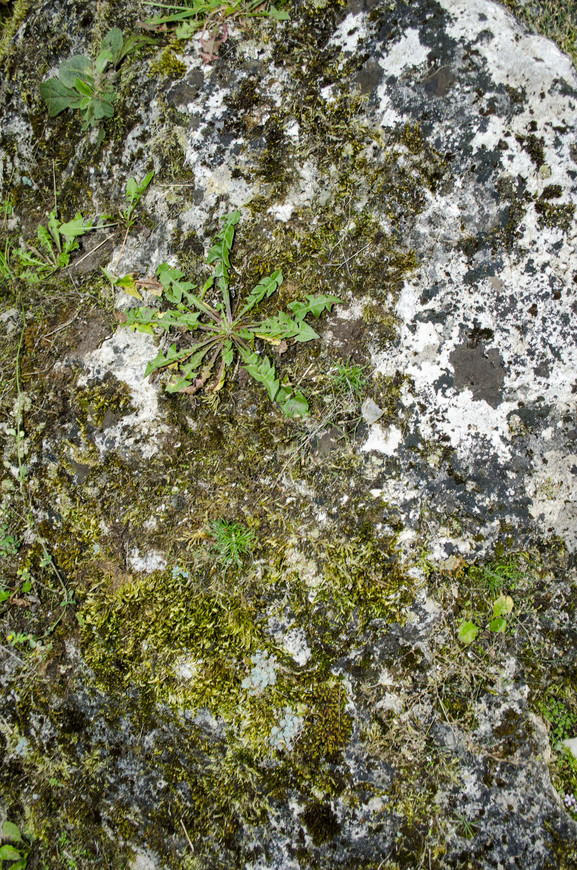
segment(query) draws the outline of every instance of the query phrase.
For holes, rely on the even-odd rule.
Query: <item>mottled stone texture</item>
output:
[[[555,44],[524,29],[502,6],[487,0],[315,0],[292,3],[289,22],[235,20],[213,63],[203,63],[200,40],[144,48],[120,68],[116,107],[101,147],[71,111],[49,121],[36,89],[66,56],[92,50],[112,25],[130,33],[151,11],[134,1],[96,5],[52,0],[32,6],[14,38],[1,88],[0,183],[2,195],[15,197],[12,244],[30,239],[52,207],[55,182],[62,217],[119,212],[127,179],[156,170],[124,245],[124,228],[114,229],[95,260],[46,285],[56,300],[52,319],[28,311],[20,361],[29,501],[21,502],[14,439],[15,387],[8,379],[1,406],[4,434],[3,511],[28,523],[19,553],[2,558],[13,593],[26,566],[36,583],[24,605],[0,603],[2,632],[33,630],[41,640],[35,651],[1,641],[0,812],[35,834],[29,868],[187,868],[191,870],[432,870],[577,868],[577,816],[563,799],[577,790],[577,764],[559,743],[577,737],[576,623],[577,477],[577,225],[577,73]],[[202,282],[205,253],[224,213],[242,210],[232,257],[236,292],[283,268],[279,308],[314,291],[336,293],[343,302],[317,323],[319,341],[280,349],[274,365],[310,397],[311,417],[287,421],[240,367],[230,376],[217,402],[164,394],[160,381],[143,381],[145,365],[170,338],[133,333],[103,313],[111,298],[97,265],[151,279],[163,260]],[[241,567],[220,568],[208,522],[222,517],[254,530],[254,548]],[[20,314],[7,289],[0,319],[8,367],[15,356]],[[75,602],[52,605],[41,536]],[[118,320],[136,300],[118,291],[113,301]],[[512,599],[503,632],[495,630],[504,596]],[[479,631],[467,646],[457,632],[469,620]],[[162,304],[143,288],[145,305]]]

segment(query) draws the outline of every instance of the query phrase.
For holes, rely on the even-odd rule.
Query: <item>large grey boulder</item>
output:
[[[64,57],[88,51],[91,37],[117,25],[127,33],[148,13],[136,3],[87,11],[71,1],[35,6],[17,32],[1,86],[0,186],[16,200],[12,232],[27,240],[51,208],[54,159],[63,218],[119,210],[127,179],[156,171],[125,244],[120,230],[101,248],[101,265],[150,280],[163,260],[200,282],[206,277],[205,254],[224,213],[242,211],[232,258],[237,285],[246,289],[276,268],[283,269],[282,306],[309,293],[335,293],[343,301],[315,324],[320,340],[281,348],[274,365],[310,397],[311,417],[290,421],[236,368],[216,401],[165,395],[162,380],[143,380],[146,363],[171,339],[130,331],[121,321],[135,300],[118,290],[112,301],[99,272],[78,269],[36,327],[28,310],[20,357],[21,395],[5,389],[3,506],[7,516],[19,509],[18,452],[27,464],[26,500],[31,516],[19,553],[5,558],[12,595],[0,616],[8,633],[33,628],[38,644],[3,644],[0,796],[9,819],[29,825],[36,838],[28,866],[296,870],[300,868],[577,868],[577,761],[560,743],[577,737],[575,617],[577,533],[576,302],[577,73],[555,44],[526,30],[504,7],[487,0],[294,2],[289,22],[236,20],[208,65],[199,37],[170,49],[149,46],[120,68],[115,113],[101,146],[70,111],[49,121],[36,89]],[[252,555],[227,568],[221,565],[209,523],[222,518],[254,531]],[[44,549],[50,551],[69,596],[57,603]],[[18,313],[8,300],[4,345],[14,347]],[[32,591],[21,590],[23,566],[34,580]],[[19,448],[12,433],[21,426],[26,439]],[[162,304],[143,289],[145,305]]]

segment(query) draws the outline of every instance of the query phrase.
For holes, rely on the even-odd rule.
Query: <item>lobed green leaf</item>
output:
[[[283,10],[280,10],[273,6],[271,6],[270,10],[265,14],[271,19],[279,21],[290,20],[290,16],[289,13]]]
[[[240,211],[237,210],[222,217],[221,219],[225,224],[217,235],[214,243],[210,249],[207,256],[207,262],[210,264],[217,261],[221,262],[228,268],[230,268],[229,254],[233,244],[235,232],[235,227],[240,218]]]
[[[309,409],[309,405],[303,393],[297,390],[278,405],[286,417],[293,418],[307,416]]]
[[[116,27],[108,31],[108,32],[103,39],[101,46],[101,52],[109,52],[111,60],[113,60],[116,66],[120,59],[124,41],[122,32],[120,28]]]
[[[251,291],[247,299],[245,304],[239,313],[237,320],[248,312],[265,298],[269,298],[281,285],[283,281],[283,277],[282,273],[279,269],[260,281]]]
[[[16,843],[22,842],[22,836],[18,826],[11,822],[5,821],[2,828],[2,834],[4,838]]]
[[[252,329],[256,336],[275,343],[285,339],[293,339],[300,342],[305,342],[319,337],[315,330],[308,324],[303,321],[298,321],[284,312],[280,312],[278,315],[264,320]]]
[[[280,389],[280,381],[276,376],[276,372],[274,367],[266,356],[261,358],[255,353],[239,349],[240,354],[243,359],[244,367],[254,380],[264,385],[271,400],[275,401]]]
[[[307,302],[294,302],[289,304],[288,307],[293,313],[296,320],[301,321],[310,313],[316,318],[319,318],[322,313],[326,310],[330,310],[331,306],[342,302],[341,299],[335,296],[322,294],[317,296],[306,295]]]
[[[61,224],[58,230],[60,234],[69,239],[81,236],[93,229],[92,221],[85,225],[83,216],[79,211],[72,220],[65,223]]]
[[[8,860],[13,861],[21,859],[22,857],[21,853],[12,846],[8,844],[4,844],[6,845],[0,846],[0,860]]]

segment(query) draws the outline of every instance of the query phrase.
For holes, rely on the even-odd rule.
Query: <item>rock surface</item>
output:
[[[162,378],[144,380],[145,366],[170,339],[131,331],[120,322],[136,299],[110,289],[97,271],[62,270],[41,290],[8,283],[1,315],[5,367],[18,358],[19,382],[3,376],[3,536],[14,526],[21,548],[1,544],[9,597],[2,602],[0,811],[35,837],[28,866],[289,870],[304,868],[575,868],[577,860],[577,763],[566,747],[577,737],[577,536],[576,317],[577,72],[553,42],[526,31],[505,8],[488,0],[370,0],[294,2],[289,22],[235,20],[210,64],[200,39],[144,46],[120,67],[114,113],[101,145],[70,110],[50,120],[36,90],[65,57],[94,51],[110,26],[130,33],[150,12],[136,3],[85,5],[62,0],[32,7],[15,35],[1,86],[0,186],[14,202],[10,244],[30,240],[53,206],[53,188],[58,186],[60,216],[119,214],[128,178],[155,172],[125,243],[123,226],[102,247],[102,266],[149,280],[164,260],[200,284],[209,275],[204,257],[225,213],[242,211],[231,259],[236,294],[280,267],[285,280],[267,313],[314,293],[335,293],[342,301],[314,324],[320,340],[280,347],[273,360],[281,376],[308,395],[311,415],[288,420],[239,366],[216,397],[166,395]],[[212,522],[237,522],[254,533],[249,553],[226,565]],[[151,283],[141,286],[146,306],[162,305]],[[25,303],[21,338],[17,297]]]

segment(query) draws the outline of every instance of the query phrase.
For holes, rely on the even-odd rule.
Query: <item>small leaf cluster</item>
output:
[[[37,244],[28,243],[25,247],[17,250],[16,254],[24,270],[19,277],[31,283],[38,283],[61,268],[65,268],[69,265],[71,253],[79,248],[78,238],[92,230],[100,228],[102,224],[93,224],[90,220],[86,220],[79,211],[72,220],[64,223],[59,220],[56,210],[49,213],[47,225],[39,225],[37,232]]]
[[[18,551],[20,544],[16,537],[10,532],[7,525],[3,524],[0,527],[0,556],[5,557],[16,554]]]
[[[488,625],[489,631],[496,633],[504,633],[507,629],[507,621],[505,617],[513,611],[514,603],[511,596],[501,594],[493,603],[493,613]],[[477,636],[479,628],[475,622],[471,620],[465,620],[461,625],[457,634],[462,643],[467,645],[473,642]]]
[[[574,700],[572,709],[570,703],[569,698],[557,697],[550,695],[541,705],[541,712],[551,724],[552,738],[554,748],[565,739],[574,737],[577,732],[577,707]]]
[[[6,867],[10,866],[10,870],[26,870],[28,859],[28,855],[30,848],[26,843],[18,826],[11,822],[5,820],[2,830],[2,839],[3,843],[0,847],[0,869]],[[4,864],[4,862],[15,862],[8,864]]]
[[[84,55],[74,55],[60,64],[57,77],[51,78],[40,84],[40,93],[46,103],[50,117],[55,117],[66,109],[79,110],[83,118],[83,130],[100,125],[104,120],[113,116],[114,112],[113,104],[117,96],[114,87],[115,71],[125,57],[142,45],[153,41],[147,36],[131,36],[125,40],[120,28],[113,28],[106,34],[96,57],[92,59]]]
[[[184,273],[164,263],[159,266],[157,273],[166,301],[172,306],[164,311],[142,307],[127,311],[127,325],[152,335],[157,330],[197,334],[191,343],[171,344],[167,351],[162,351],[147,365],[145,377],[164,368],[178,373],[166,386],[167,392],[185,392],[192,395],[210,382],[206,389],[216,394],[224,384],[226,373],[237,355],[243,367],[254,380],[263,384],[271,401],[276,402],[287,417],[296,417],[308,414],[308,403],[301,391],[281,382],[268,356],[257,353],[256,342],[276,347],[287,341],[307,342],[320,337],[306,321],[308,315],[318,318],[341,299],[330,295],[307,295],[305,302],[296,301],[289,304],[290,313],[284,312],[259,320],[254,313],[260,302],[271,297],[282,284],[283,276],[279,270],[264,278],[254,287],[242,302],[240,294],[234,300],[231,293],[230,254],[240,213],[236,211],[224,216],[223,225],[208,253],[207,261],[215,270],[197,294],[197,285],[183,280]],[[213,305],[206,300],[206,293],[214,289],[219,297]]]

